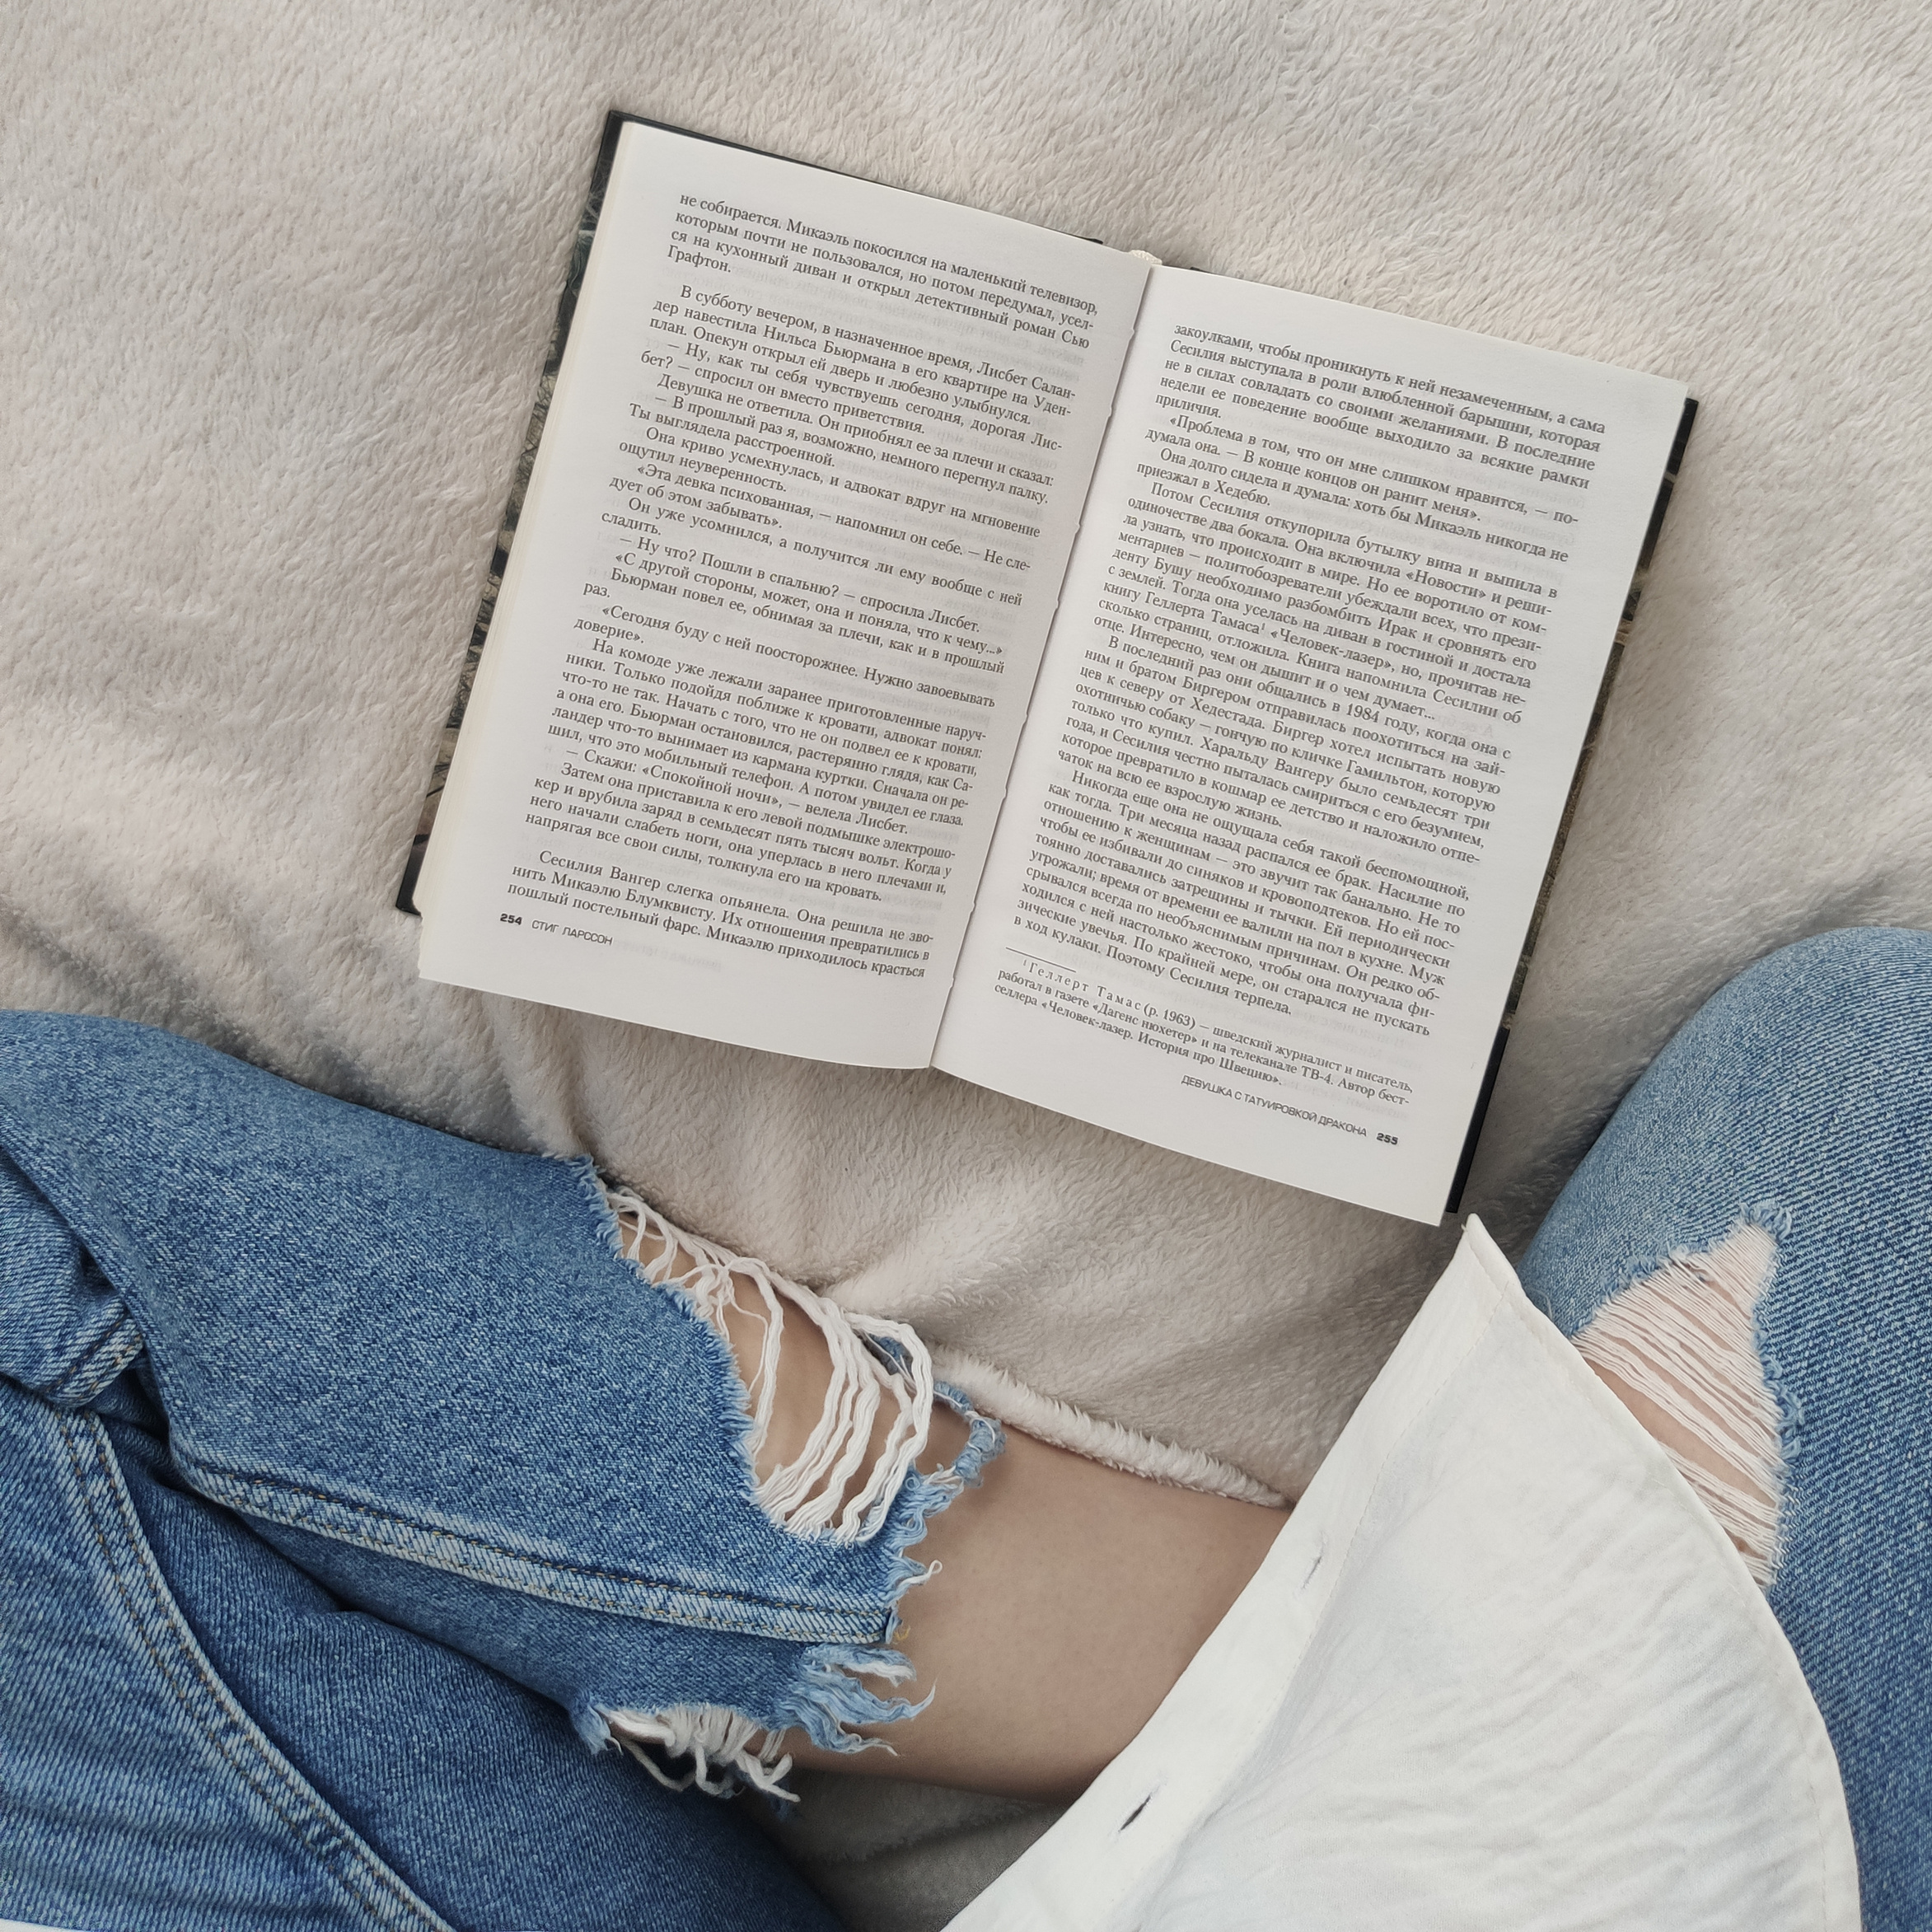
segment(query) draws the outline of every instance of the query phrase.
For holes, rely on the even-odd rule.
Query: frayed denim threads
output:
[[[761,1508],[748,1454],[745,1387],[727,1345],[680,1294],[649,1285],[612,1245],[607,1205],[590,1163],[494,1150],[312,1093],[175,1036],[115,1021],[18,1013],[0,1023],[0,1371],[56,1407],[83,1408],[141,1351],[180,1480],[229,1509],[339,1599],[458,1649],[560,1704],[587,1741],[609,1743],[612,1712],[728,1711],[769,1734],[795,1728],[830,1749],[864,1748],[855,1729],[910,1713],[888,1687],[910,1673],[893,1646],[900,1596],[927,1573],[907,1551],[999,1446],[998,1428],[945,1391],[972,1426],[967,1450],[951,1471],[905,1476],[854,1539],[782,1527]]]
[[[1721,989],[1657,1056],[1578,1170],[1523,1261],[1523,1285],[1567,1336],[1579,1336],[1641,1278],[1710,1260],[1741,1223],[1761,1228],[1776,1251],[1752,1311],[1752,1338],[1778,1432],[1775,1538],[1766,1560],[1767,1599],[1799,1660],[1836,1750],[1859,1853],[1867,1932],[1920,1932],[1932,1921],[1932,934],[1873,928],[1835,933],[1775,952]]]

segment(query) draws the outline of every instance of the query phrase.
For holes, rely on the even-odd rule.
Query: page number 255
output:
[[[1378,1131],[1377,1139],[1378,1142],[1392,1146],[1398,1144],[1398,1137],[1393,1134]]]

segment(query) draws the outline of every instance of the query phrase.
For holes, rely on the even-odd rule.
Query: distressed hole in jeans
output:
[[[773,1523],[792,1532],[849,1542],[865,1541],[879,1529],[930,1437],[935,1391],[930,1355],[924,1344],[904,1324],[849,1312],[753,1260],[740,1257],[676,1228],[628,1188],[606,1187],[605,1196],[620,1232],[621,1251],[653,1284],[675,1289],[733,1350],[744,1388],[756,1502]],[[795,1454],[781,1462],[772,1452],[774,1421],[791,1422],[780,1406],[795,1402],[799,1382],[780,1377],[788,1317],[816,1338],[830,1364],[815,1421]]]
[[[719,1706],[680,1705],[655,1713],[622,1710],[604,1713],[613,1738],[660,1784],[674,1791],[694,1788],[713,1796],[729,1796],[741,1783],[747,1783],[773,1798],[795,1802],[795,1795],[782,1784],[793,1761],[782,1751],[779,1734],[768,1733],[741,1713]]]
[[[1765,1378],[1754,1336],[1754,1310],[1776,1270],[1777,1249],[1771,1233],[1753,1221],[1741,1220],[1719,1244],[1698,1255],[1679,1251],[1660,1268],[1608,1299],[1574,1341],[1586,1361],[1654,1436],[1743,1555],[1754,1580],[1768,1587],[1778,1565],[1778,1505],[1784,1479],[1780,1410]]]

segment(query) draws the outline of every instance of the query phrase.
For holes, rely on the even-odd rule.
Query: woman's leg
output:
[[[311,1094],[173,1037],[115,1023],[22,1014],[0,1023],[0,1147],[12,1161],[0,1206],[0,1369],[62,1422],[83,1416],[134,1368],[166,1411],[168,1481],[227,1510],[340,1605],[453,1650],[559,1705],[591,1743],[625,1743],[671,1781],[776,1783],[788,1742],[833,1759],[887,1735],[910,1746],[897,1770],[1032,1794],[1073,1789],[1139,1726],[1258,1562],[1279,1516],[1149,1484],[1031,1443],[994,1462],[1000,1487],[958,1499],[999,1433],[969,1413],[949,1426],[914,1337],[886,1336],[887,1370],[835,1310],[794,1293],[771,1375],[762,1373],[771,1277],[686,1255],[661,1285],[617,1251],[622,1229],[584,1167],[480,1148]],[[898,1648],[901,1599],[937,1547],[955,1560],[912,1597],[911,1657]],[[15,1711],[30,1750],[58,1745],[44,1710]],[[916,1726],[904,1690],[914,1674],[937,1696]],[[755,1290],[756,1315],[733,1317],[736,1282]]]
[[[1162,1485],[1016,1434],[980,1488],[935,1521],[920,1554],[941,1564],[940,1573],[905,1600],[905,1625],[897,1641],[917,1669],[908,1694],[933,1697],[930,1708],[891,1739],[897,1761],[845,1758],[844,1766],[1035,1798],[1070,1799],[1137,1734],[1259,1566],[1287,1513]],[[801,1761],[830,1768],[831,1757],[816,1752]]]
[[[602,1201],[582,1168],[480,1148],[330,1102],[143,1029],[25,1016],[9,1024],[0,1137],[22,1170],[3,1231],[13,1257],[0,1367],[63,1414],[84,1410],[138,1356],[169,1410],[171,1480],[229,1504],[332,1598],[465,1652],[561,1704],[593,1743],[615,1736],[654,1756],[660,1775],[771,1780],[788,1743],[829,1763],[855,1743],[890,1738],[898,1773],[1039,1795],[1075,1789],[1136,1731],[1261,1560],[1281,1515],[1159,1486],[1022,1440],[999,1458],[986,1424],[931,1408],[916,1341],[890,1337],[899,1366],[885,1369],[835,1310],[657,1223],[642,1204]],[[1668,1272],[1671,1247],[1700,1239],[1725,1261],[1672,1276],[1735,1285],[1765,1217],[1726,1249],[1731,1208],[1661,1239],[1686,1198],[1761,1200],[1711,1158],[1714,1142],[1758,1158],[1778,1144],[1761,1116],[1792,1098],[1787,986],[1746,979],[1663,1056],[1539,1239],[1529,1272],[1574,1332],[1637,1275]],[[1845,1038],[1820,1024],[1825,1062],[1883,1066],[1925,970],[1925,942],[1886,934],[1815,960],[1823,1018],[1857,1016]],[[1694,1311],[1690,1347],[1651,1378],[1658,1423],[1711,1441],[1733,1491],[1749,1491],[1751,1409],[1699,1376],[1714,1303]],[[921,1569],[911,1546],[948,1565],[897,1607]],[[1665,1332],[1661,1317],[1626,1325],[1641,1345]],[[909,1725],[908,1678],[933,1702]],[[1795,1574],[1785,1530],[1773,1593]],[[1837,981],[1883,982],[1861,1007]],[[1923,1328],[1902,1373],[1923,1379]],[[1779,1498],[1787,1519],[1799,1485],[1788,1467]],[[958,1493],[975,1462],[989,1471],[979,1492]]]
[[[902,1601],[895,1644],[915,1669],[900,1695],[924,1706],[915,1721],[864,1725],[865,1734],[890,1744],[891,1752],[838,1753],[794,1732],[784,1747],[799,1763],[1035,1798],[1071,1798],[1137,1733],[1253,1574],[1285,1519],[1285,1512],[1159,1484],[1014,1433],[971,1488],[933,1519],[917,1552],[933,1574]],[[823,1332],[793,1313],[774,1356],[770,1423],[753,1459],[761,1483],[800,1462],[835,1396],[832,1354]],[[710,1303],[755,1404],[772,1312],[757,1280],[724,1257]],[[619,1206],[625,1251],[653,1274],[682,1284],[703,1279],[700,1256],[714,1255],[643,1208]],[[926,1468],[951,1464],[966,1448],[966,1424],[942,1407],[933,1409]],[[875,1467],[886,1453],[893,1414],[882,1405],[860,1468]]]
[[[1746,1554],[1796,1652],[1837,1750],[1859,1856],[1868,1928],[1890,1932],[1932,1925],[1932,935],[1872,929],[1836,933],[1775,952],[1724,988],[1667,1046],[1624,1102],[1539,1232],[1521,1270],[1525,1286],[1665,1445]]]
[[[451,1649],[339,1603],[224,1510],[181,1486],[135,1368],[82,1408],[54,1406],[0,1378],[0,1917],[104,1932],[227,1932],[272,1925],[311,1932],[597,1931],[622,1924],[834,1932],[835,1920],[738,1809],[663,1789],[640,1771],[592,1759],[557,1707]]]

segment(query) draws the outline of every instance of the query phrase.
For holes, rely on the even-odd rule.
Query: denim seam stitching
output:
[[[640,1609],[627,1609],[603,1596],[560,1584],[547,1588],[513,1581],[499,1573],[443,1560],[374,1528],[364,1537],[319,1526],[285,1504],[278,1511],[276,1493],[306,1499],[372,1525],[388,1525],[414,1537],[446,1541],[498,1559],[503,1565],[565,1578],[596,1579],[664,1597],[774,1611],[785,1626],[816,1619],[810,1634],[760,1628],[754,1633],[816,1643],[883,1642],[891,1615],[886,1607],[859,1628],[864,1612],[833,1610],[688,1585],[657,1582],[634,1573],[540,1558],[470,1536],[280,1479],[223,1468],[176,1448],[172,1457],[176,1467],[211,1499],[301,1530],[570,1607],[740,1632],[739,1624],[705,1625]]]
[[[110,1583],[150,1663],[194,1728],[254,1795],[283,1824],[312,1861],[381,1932],[401,1926],[423,1932],[455,1930],[380,1860],[255,1724],[201,1653],[152,1556],[98,1419],[62,1415],[56,1419],[79,1493]],[[226,1737],[196,1711],[197,1691],[220,1713]],[[122,1534],[111,1538],[101,1506],[104,1488]],[[175,1668],[156,1640],[156,1620],[173,1641]],[[146,1606],[136,1601],[129,1570],[131,1565],[145,1591]],[[316,1843],[319,1831],[329,1833],[329,1842]],[[179,1666],[184,1663],[190,1681],[184,1682]]]
[[[105,1331],[59,1377],[45,1399],[55,1406],[66,1407],[91,1400],[101,1393],[142,1351],[145,1340],[129,1314],[124,1309]],[[91,1378],[102,1356],[112,1350],[114,1373],[96,1382]]]

